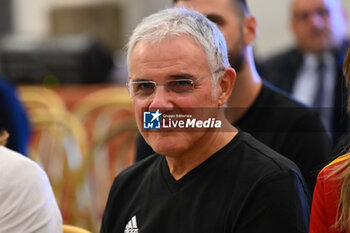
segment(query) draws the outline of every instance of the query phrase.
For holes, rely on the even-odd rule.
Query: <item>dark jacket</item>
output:
[[[296,48],[292,48],[273,57],[260,64],[260,70],[262,77],[281,89],[289,93],[293,91],[294,84],[298,73],[303,64],[303,54]],[[341,49],[333,52],[336,63],[336,83],[334,92],[336,95],[334,99],[333,108],[332,132],[331,132],[333,144],[336,144],[340,136],[345,132],[349,125],[349,118],[346,111],[347,101],[347,90],[345,86],[345,81],[342,70],[343,62],[347,49],[349,46],[349,41],[345,41]]]
[[[0,78],[0,130],[6,130],[10,136],[7,143],[6,147],[25,155],[30,132],[29,129],[29,123],[25,112],[20,102],[17,97],[14,87],[8,83],[3,79]]]

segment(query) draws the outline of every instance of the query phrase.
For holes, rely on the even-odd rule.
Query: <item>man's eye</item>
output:
[[[168,86],[174,87],[179,86],[191,86],[192,84],[192,80],[176,80],[168,82]]]
[[[207,16],[207,17],[210,21],[214,23],[219,27],[224,25],[225,24],[225,20],[220,16],[216,15],[210,15],[212,14],[208,15]]]
[[[176,85],[183,86],[191,86],[192,84],[192,80],[177,80],[176,83]]]
[[[320,9],[316,11],[317,14],[322,17],[325,17],[329,15],[329,11],[326,9]]]
[[[134,95],[138,95],[142,96],[149,95],[153,93],[155,89],[155,84],[150,82],[142,82],[138,83],[133,83],[132,86],[132,92]]]
[[[152,89],[154,88],[154,84],[152,83],[138,83],[137,86],[137,88],[135,89],[140,90],[145,90]]]
[[[172,91],[178,93],[188,92],[192,90],[193,88],[193,81],[191,80],[172,80],[174,81],[169,81],[167,84],[167,88]]]

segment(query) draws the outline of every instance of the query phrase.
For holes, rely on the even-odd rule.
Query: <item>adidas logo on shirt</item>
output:
[[[133,216],[126,226],[124,232],[125,233],[138,233],[139,229],[138,229],[136,220],[136,216]]]

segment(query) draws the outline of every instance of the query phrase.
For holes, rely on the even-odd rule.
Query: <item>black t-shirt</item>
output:
[[[308,225],[310,210],[309,196],[301,175],[295,164],[259,142],[247,133],[239,132],[233,140],[183,177],[177,181],[171,175],[164,156],[155,154],[135,164],[121,173],[115,180],[112,186],[105,211],[103,216],[101,233],[133,232],[146,233],[232,233],[297,233],[308,232]]]
[[[329,138],[316,113],[307,108],[303,105],[295,101],[265,80],[264,84],[258,96],[252,105],[247,111],[234,125],[247,132],[266,145],[296,163],[302,173],[311,192],[313,192],[319,170],[327,164],[331,151],[331,146]],[[136,161],[138,161],[154,153],[152,149],[140,135],[137,139]]]

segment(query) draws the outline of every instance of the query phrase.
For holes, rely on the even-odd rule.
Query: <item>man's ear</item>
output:
[[[217,83],[217,94],[218,106],[223,106],[228,100],[231,95],[232,91],[233,90],[236,78],[236,73],[234,69],[232,68],[227,68],[224,72],[224,73],[219,79]]]
[[[253,43],[256,38],[257,34],[257,22],[255,17],[251,15],[248,16],[244,18],[242,26],[243,26],[244,41],[246,45],[249,45]]]

